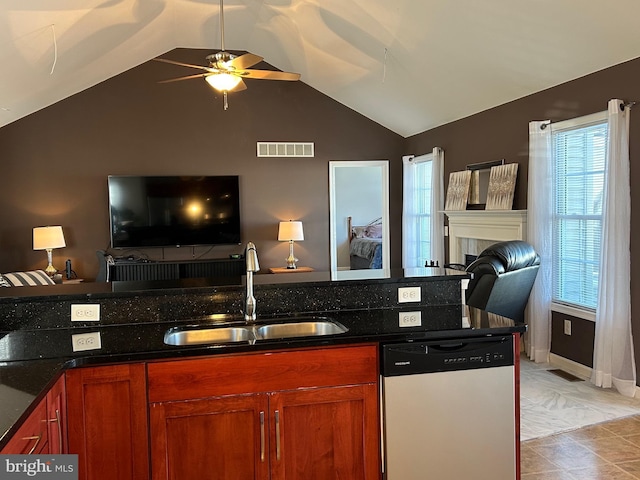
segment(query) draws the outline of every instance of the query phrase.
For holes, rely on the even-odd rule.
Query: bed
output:
[[[350,258],[350,269],[354,270],[367,269],[382,269],[382,222],[381,218],[376,219],[364,225],[353,225],[352,217],[348,217],[349,244]]]

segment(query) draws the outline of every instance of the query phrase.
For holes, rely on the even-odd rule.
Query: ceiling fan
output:
[[[244,78],[254,79],[275,80],[296,81],[300,79],[300,74],[296,73],[268,70],[248,69],[262,61],[263,57],[249,53],[237,56],[226,51],[224,44],[224,23],[223,0],[220,0],[220,11],[219,15],[220,21],[221,48],[218,52],[207,55],[208,66],[194,65],[157,57],[154,60],[175,65],[198,69],[205,72],[192,75],[160,81],[159,83],[167,83],[198,78],[203,78],[215,89],[223,93],[225,111],[228,107],[227,96],[228,92],[235,92],[245,90],[246,86]]]

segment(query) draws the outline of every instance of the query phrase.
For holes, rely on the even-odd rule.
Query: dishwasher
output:
[[[512,480],[516,478],[517,447],[516,392],[513,340],[512,335],[502,335],[439,341],[419,341],[383,345],[381,355],[384,472],[386,480]]]

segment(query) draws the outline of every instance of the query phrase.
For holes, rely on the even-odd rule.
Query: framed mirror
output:
[[[330,267],[332,280],[383,278],[390,277],[389,206],[389,166],[386,160],[374,161],[329,161],[330,238]]]
[[[467,170],[471,171],[471,178],[468,202],[468,209],[484,209],[487,202],[487,198],[491,167],[495,166],[504,165],[505,159],[495,161],[471,164],[466,166]]]

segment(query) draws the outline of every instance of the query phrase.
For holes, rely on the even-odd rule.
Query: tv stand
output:
[[[175,261],[137,261],[133,260],[117,261],[115,263],[106,265],[109,281],[141,281],[164,280],[173,280],[191,278],[211,278],[237,276],[245,275],[245,263],[243,258],[237,259],[224,258],[218,259]]]

